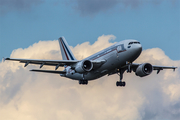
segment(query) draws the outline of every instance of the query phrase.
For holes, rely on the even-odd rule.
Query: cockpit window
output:
[[[131,42],[127,45],[129,45],[133,44],[133,42]]]
[[[136,44],[140,44],[140,42],[131,42],[127,45]]]

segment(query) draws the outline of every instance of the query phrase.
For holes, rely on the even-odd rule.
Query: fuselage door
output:
[[[117,51],[118,53],[124,51],[125,51],[124,44],[122,44],[117,47]]]
[[[122,57],[120,57],[121,55],[119,54],[123,54],[120,52],[126,51],[125,46],[124,48],[124,44],[119,44],[121,45],[117,46],[117,56],[118,60],[122,60]]]
[[[120,53],[118,52],[122,51],[122,47],[120,46],[117,47],[117,52]]]

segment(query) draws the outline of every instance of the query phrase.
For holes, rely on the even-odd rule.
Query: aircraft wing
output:
[[[152,65],[154,71],[155,70],[160,70],[167,69],[171,69],[175,70],[177,67],[164,66],[160,66]],[[137,67],[142,64],[132,63],[131,67],[132,66],[133,67]]]
[[[153,70],[157,70],[157,74],[161,71],[159,70],[168,69],[173,69],[175,72],[175,69],[178,67],[174,67],[164,66],[154,66],[153,64]]]
[[[153,69],[156,70],[171,69],[175,70],[177,67],[173,67],[165,66],[154,66],[153,64]]]
[[[157,74],[161,71],[159,70],[167,69],[171,69],[175,70],[177,67],[164,66],[160,66],[152,65],[153,69],[153,70],[157,70]],[[133,69],[135,68],[135,69],[140,65],[142,64],[133,63],[132,64],[128,64],[122,67],[122,68],[127,69],[128,69],[129,66],[132,70]]]
[[[25,63],[24,67],[25,67],[29,64],[39,64],[41,69],[43,66],[43,65],[56,66],[55,70],[59,68],[57,67],[61,67],[65,65],[72,65],[77,63],[78,62],[80,61],[76,60],[48,60],[34,59],[24,59],[10,58],[5,58],[4,60],[19,61],[21,63]]]
[[[29,71],[38,72],[42,72],[49,73],[62,74],[66,74],[66,71],[60,71],[48,70],[39,70],[33,69]]]

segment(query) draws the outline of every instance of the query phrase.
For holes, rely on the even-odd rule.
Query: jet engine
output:
[[[91,71],[93,67],[93,63],[92,62],[88,60],[86,60],[78,62],[75,68],[75,71],[79,73],[82,73]]]
[[[139,65],[136,70],[135,74],[138,76],[143,77],[148,75],[152,73],[153,68],[151,64],[147,63],[142,63],[144,64]]]

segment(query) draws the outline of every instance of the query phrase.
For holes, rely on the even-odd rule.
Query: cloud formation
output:
[[[141,6],[146,3],[151,4],[157,5],[163,2],[163,0],[76,0],[76,2],[73,2],[70,0],[69,5],[73,4],[73,8],[80,12],[81,15],[85,16],[89,16],[89,15],[91,16],[96,14],[100,12],[106,12],[110,10],[113,11],[115,9],[117,9],[119,11],[123,11],[128,8],[136,8],[140,6]],[[171,4],[174,4],[178,1],[176,0],[169,0],[173,3]]]
[[[79,12],[83,15],[87,15],[85,14],[91,15],[97,13],[101,11],[107,11],[109,9],[113,8],[118,2],[118,0],[89,0],[91,1],[87,0],[77,0],[77,3],[75,8],[79,11],[81,11]]]
[[[115,85],[116,81],[120,79],[118,75],[106,76],[94,81],[90,81],[88,85],[79,85],[77,81],[73,81],[53,74],[37,73],[30,72],[29,69],[33,68],[37,68],[40,66],[30,65],[25,68],[22,66],[25,65],[17,62],[11,62],[7,61],[0,64],[0,119],[4,120],[6,119],[21,120],[37,120],[42,119],[47,120],[52,119],[56,120],[61,119],[88,120],[96,119],[103,120],[117,120],[121,119],[126,120],[138,120],[151,119],[155,120],[164,119],[169,119],[178,120],[180,116],[180,92],[179,94],[180,86],[180,74],[179,69],[175,72],[168,70],[161,71],[158,76],[155,71],[149,76],[142,78],[138,77],[133,73],[129,74],[125,73],[124,78],[127,84],[126,88],[116,87]],[[25,49],[20,48],[12,51],[11,57],[18,58],[45,59],[61,59],[61,55],[57,40],[52,41],[40,41]],[[98,51],[113,44],[108,41],[116,37],[112,35],[103,35],[98,38],[96,42],[92,45],[88,42],[83,43],[71,48],[77,59],[81,59],[88,56],[93,53]],[[180,67],[180,61],[172,61],[160,48],[151,48],[153,49],[144,50],[141,55],[137,60],[138,63],[145,62],[160,65],[176,66]]]
[[[11,11],[17,10],[18,11],[22,11],[26,10],[24,11],[31,9],[32,7],[32,6],[41,4],[44,0],[0,0],[0,10],[1,14],[5,14]]]

